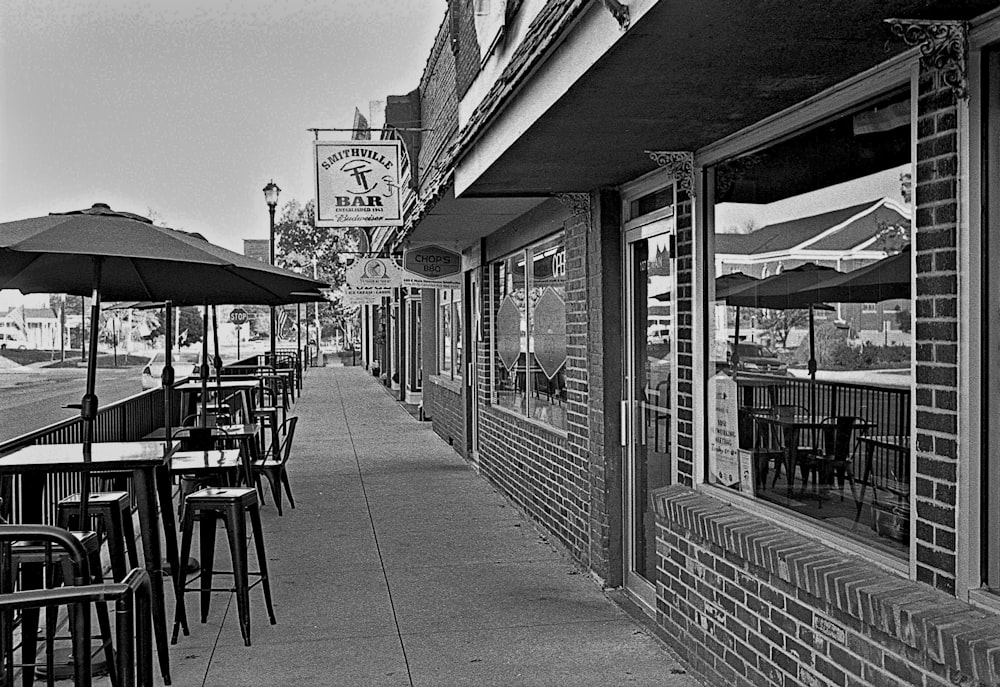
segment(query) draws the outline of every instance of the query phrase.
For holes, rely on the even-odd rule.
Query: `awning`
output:
[[[539,66],[509,85],[465,124],[455,177],[457,197],[530,195],[585,191],[626,182],[656,168],[646,150],[695,151],[798,103],[907,49],[891,36],[885,18],[970,19],[996,6],[996,0],[838,0],[831,2],[764,3],[741,0],[660,0],[628,3],[635,19],[624,33],[603,4],[595,1],[579,12],[580,18],[562,30],[567,34],[550,55],[538,58]],[[579,3],[550,0],[546,8],[560,3],[569,12]],[[549,45],[528,33],[526,45]],[[521,66],[530,56],[522,55],[511,62]]]

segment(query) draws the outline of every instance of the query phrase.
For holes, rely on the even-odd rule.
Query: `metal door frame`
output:
[[[650,612],[655,612],[655,585],[635,572],[633,562],[635,557],[634,544],[637,524],[634,517],[633,496],[636,482],[635,447],[640,438],[637,432],[642,426],[640,392],[635,388],[636,372],[635,346],[636,326],[634,307],[635,299],[635,276],[633,252],[637,243],[656,237],[675,235],[676,224],[673,214],[658,213],[660,217],[652,218],[646,223],[636,222],[636,226],[623,232],[624,316],[625,366],[622,437],[623,451],[623,577],[625,589]],[[676,269],[671,271],[670,330],[671,340],[676,342],[677,323],[676,318]],[[669,474],[675,475],[677,414],[675,405],[669,421],[670,444],[671,448]],[[675,346],[673,351],[670,372],[670,393],[676,399],[677,359]],[[638,334],[645,337],[645,322]]]

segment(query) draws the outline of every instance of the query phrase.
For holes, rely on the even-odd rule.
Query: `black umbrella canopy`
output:
[[[906,299],[911,297],[911,250],[908,244],[900,253],[887,257],[855,270],[836,275],[800,292],[801,297],[839,303],[873,303],[890,299]]]
[[[317,299],[327,284],[278,268],[211,244],[201,236],[154,225],[149,219],[131,213],[115,211],[99,202],[89,209],[9,222],[0,223],[0,288],[18,289],[25,293],[40,292],[90,295],[94,286],[94,260],[99,257],[101,265],[100,294],[102,299],[156,301],[169,300],[179,305],[201,305],[207,302],[276,305]]]
[[[775,309],[790,309],[807,308],[821,301],[811,296],[804,296],[803,292],[834,276],[842,274],[836,269],[811,263],[806,263],[795,268],[785,270],[778,274],[759,280],[753,281],[742,287],[733,288],[724,295],[728,305]]]
[[[116,211],[101,202],[88,209],[0,223],[0,289],[9,288],[28,293],[65,293],[92,297],[90,349],[85,390],[80,407],[85,426],[83,454],[89,462],[99,401],[95,393],[97,329],[93,324],[98,320],[101,299],[117,300],[170,301],[178,305],[229,303],[276,305],[317,299],[326,284],[259,262],[209,243],[203,237],[154,225],[150,219],[132,213]],[[84,472],[81,488],[81,522],[86,520],[89,482]],[[165,405],[169,406],[170,393],[165,395]]]

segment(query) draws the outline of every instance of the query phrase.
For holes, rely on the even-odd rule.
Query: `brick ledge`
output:
[[[681,485],[654,490],[652,497],[657,518],[668,528],[678,527],[742,560],[745,567],[754,567],[791,585],[815,600],[815,604],[833,615],[845,615],[868,627],[876,628],[922,654],[928,661],[951,668],[984,684],[1000,686],[1000,616],[970,605],[920,582],[899,578],[860,558],[837,550],[737,507]]]
[[[428,377],[427,382],[456,395],[462,395],[462,379],[456,380],[440,375],[432,375]]]

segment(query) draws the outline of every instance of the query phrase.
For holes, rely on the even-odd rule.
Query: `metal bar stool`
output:
[[[0,597],[11,593],[21,567],[28,567],[24,574],[36,576],[44,572],[44,581],[52,589],[64,582],[74,585],[103,584],[100,559],[100,541],[95,532],[69,532],[60,528],[37,525],[5,525],[0,530],[4,562]],[[38,607],[23,609],[21,627],[22,682],[25,687],[32,687],[35,678],[37,650]],[[72,607],[70,617],[75,657],[82,640],[87,647],[85,659],[73,658],[74,672],[79,673],[81,664],[86,665],[88,680],[91,665],[89,607]],[[97,651],[103,650],[112,685],[119,686],[110,619],[107,603],[102,600],[95,604],[100,632],[101,643]],[[45,638],[46,654],[45,670],[47,684],[53,686],[57,678],[54,645],[56,638],[56,607],[47,605]],[[3,659],[8,673],[14,669],[12,622],[5,616],[0,632],[5,650]],[[27,584],[34,585],[43,580],[37,578]]]
[[[246,646],[251,646],[251,625],[249,607],[249,576],[260,578],[251,586],[262,585],[270,623],[276,625],[268,577],[257,493],[255,489],[242,487],[209,487],[187,495],[185,502],[180,559],[185,561],[190,554],[192,534],[195,520],[200,520],[200,543],[201,571],[198,577],[200,584],[199,589],[190,588],[183,575],[175,576],[176,606],[172,643],[176,643],[180,627],[185,636],[189,635],[184,595],[188,591],[200,591],[201,603],[201,623],[207,622],[211,592],[236,592],[241,633]],[[233,564],[233,571],[214,571],[214,552],[216,519],[221,519],[226,527]],[[248,571],[248,547],[245,518],[249,513],[259,570],[254,572]],[[234,575],[234,587],[212,588],[212,579],[215,572]]]
[[[123,580],[130,569],[139,568],[136,539],[132,517],[130,496],[128,492],[120,491],[91,493],[88,503],[88,512],[100,520],[106,536],[114,581]],[[57,525],[66,530],[82,529],[79,522],[80,506],[80,496],[78,492],[60,500],[57,505]]]

